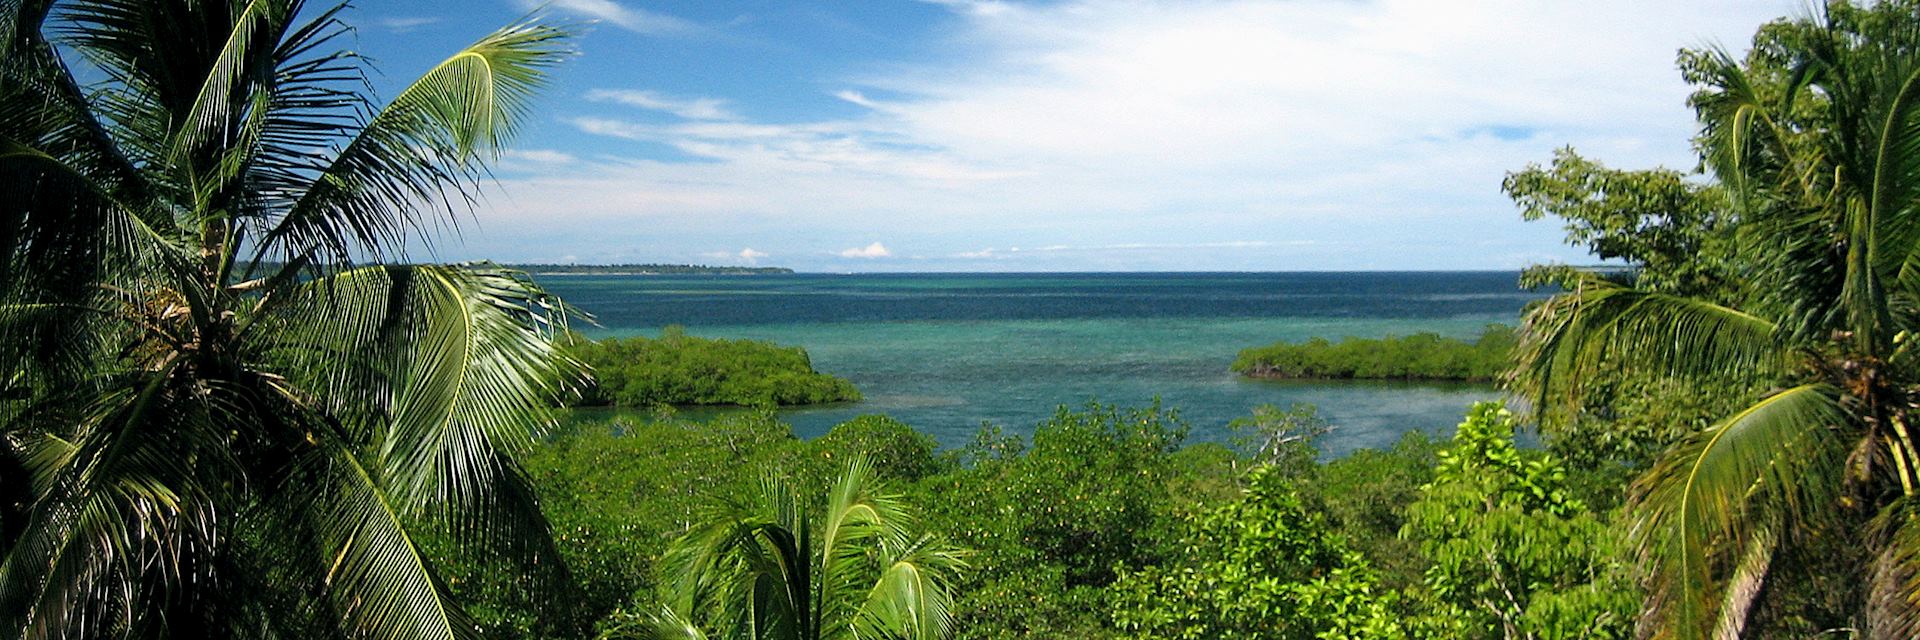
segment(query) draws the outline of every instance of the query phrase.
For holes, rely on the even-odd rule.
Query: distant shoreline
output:
[[[795,273],[793,269],[778,267],[720,267],[700,265],[647,264],[578,265],[574,264],[509,264],[505,266],[536,276],[605,275],[627,276],[642,275],[782,275]]]

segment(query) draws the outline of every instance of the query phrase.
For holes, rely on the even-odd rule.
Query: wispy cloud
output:
[[[1016,9],[1016,5],[1002,0],[921,0],[928,3],[945,6],[964,14],[980,17],[991,17],[1011,13]]]
[[[699,25],[676,17],[631,7],[613,0],[520,0],[521,6],[527,9],[545,7],[605,22],[640,34],[657,36],[690,35],[703,31]]]
[[[429,16],[391,16],[375,19],[375,24],[394,33],[409,33],[425,27],[443,22],[444,18]]]
[[[853,90],[842,90],[834,93],[833,95],[838,98],[849,103],[872,109],[881,108],[880,104],[870,99],[861,92]]]
[[[1170,0],[1014,4],[952,1],[956,27],[919,62],[881,61],[863,75],[836,77],[821,98],[865,107],[853,115],[783,120],[748,117],[743,96],[680,96],[652,91],[598,94],[596,99],[654,110],[671,117],[573,117],[567,124],[592,134],[665,144],[694,159],[595,161],[511,185],[519,206],[501,216],[601,230],[634,218],[672,221],[685,234],[732,234],[749,227],[761,236],[728,235],[725,246],[756,245],[795,261],[837,259],[841,245],[820,238],[882,237],[927,254],[1013,266],[1059,261],[1186,259],[1188,267],[1355,268],[1381,260],[1401,267],[1488,267],[1516,248],[1558,246],[1558,228],[1521,222],[1497,189],[1502,175],[1569,143],[1619,166],[1692,166],[1693,114],[1684,106],[1688,88],[1673,71],[1674,48],[1714,41],[1739,47],[1761,21],[1796,10],[1796,0],[1696,0],[1650,12],[1629,4],[1411,0],[1184,1]],[[1335,244],[1349,238],[1396,247],[1390,256],[1362,256]],[[1217,238],[1275,238],[1266,245],[1219,243]],[[1462,250],[1483,236],[1512,246]],[[1073,248],[1034,249],[1054,238],[1074,238]],[[1324,241],[1310,246],[1280,239],[1277,232]]]
[[[506,160],[547,164],[564,164],[576,162],[577,158],[571,154],[561,151],[549,149],[512,149],[501,152],[501,157]]]
[[[839,251],[837,255],[847,258],[880,258],[893,256],[892,252],[879,241],[863,247],[850,248]]]
[[[614,103],[667,113],[683,118],[695,120],[734,120],[739,118],[728,109],[726,101],[714,98],[679,98],[652,91],[628,89],[593,89],[584,96],[590,101]]]

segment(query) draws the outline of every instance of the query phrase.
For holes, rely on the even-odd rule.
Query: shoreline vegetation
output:
[[[534,276],[609,275],[782,275],[795,273],[794,269],[779,267],[737,267],[650,263],[646,264],[612,264],[602,265],[580,264],[511,264],[505,266]]]
[[[592,369],[594,380],[588,384],[574,406],[645,408],[664,406],[792,406],[859,401],[863,395],[850,381],[814,370],[804,348],[784,346],[765,341],[714,339],[687,335],[683,327],[676,325],[664,328],[658,338],[634,337],[577,341],[572,348],[573,355]]]
[[[1346,379],[1493,382],[1508,365],[1508,357],[1516,340],[1514,329],[1503,324],[1491,324],[1472,342],[1428,332],[1374,339],[1347,337],[1336,343],[1318,336],[1303,343],[1282,342],[1242,350],[1231,366],[1232,371],[1251,378],[1297,380],[1342,380]]]

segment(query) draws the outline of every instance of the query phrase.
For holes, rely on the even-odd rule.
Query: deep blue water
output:
[[[984,421],[1024,433],[1061,406],[1093,401],[1142,406],[1157,397],[1192,423],[1192,440],[1224,440],[1227,422],[1264,403],[1312,402],[1338,429],[1321,442],[1328,454],[1387,445],[1409,429],[1448,434],[1469,403],[1498,395],[1481,385],[1364,382],[1279,382],[1242,379],[1226,369],[1239,349],[1277,341],[1432,332],[1470,339],[1488,322],[1515,323],[1523,306],[1542,294],[1519,291],[1513,272],[1370,272],[1362,273],[806,274],[775,276],[544,276],[538,280],[570,303],[594,315],[600,325],[583,331],[592,336],[655,334],[663,325],[680,324],[699,336],[762,339],[808,348],[816,368],[848,378],[865,392],[866,402],[782,411],[802,437],[817,436],[843,420],[865,413],[886,413],[931,434],[950,447],[966,442]]]

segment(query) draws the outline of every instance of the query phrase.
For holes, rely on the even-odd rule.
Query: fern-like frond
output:
[[[568,55],[567,31],[539,25],[519,24],[502,29],[450,57],[408,87],[368,122],[317,177],[261,242],[259,255],[276,255],[289,260],[316,255],[331,262],[349,262],[361,255],[381,256],[401,250],[410,233],[423,228],[425,208],[453,199],[467,202],[476,196],[469,188],[504,141],[511,137],[527,114],[532,94],[545,83],[546,72]]]
[[[952,631],[952,580],[967,566],[962,553],[935,538],[927,537],[919,540],[884,567],[878,580],[873,583],[854,621],[854,637],[920,640],[937,640],[948,637]]]
[[[409,509],[384,490],[372,469],[349,451],[328,447],[314,452],[306,463],[310,471],[295,477],[321,485],[301,489],[301,493],[319,493],[307,513],[306,529],[314,532],[321,547],[315,557],[329,561],[325,572],[326,596],[348,629],[382,640],[446,640],[478,637],[475,628],[420,548],[404,514]]]
[[[1851,423],[1831,387],[1816,384],[1796,387],[1775,394],[1675,446],[1633,486],[1634,535],[1651,591],[1645,614],[1655,628],[1674,637],[1701,637],[1715,625],[1720,598],[1716,593],[1755,536],[1780,517],[1789,522],[1808,522],[1834,507],[1846,451],[1835,432]]]
[[[1513,389],[1540,408],[1576,406],[1583,386],[1610,364],[1674,376],[1728,375],[1749,380],[1761,380],[1787,362],[1774,336],[1774,324],[1760,317],[1717,304],[1672,295],[1642,291],[1590,277],[1572,291],[1560,294],[1529,312],[1523,322],[1512,381]]]

